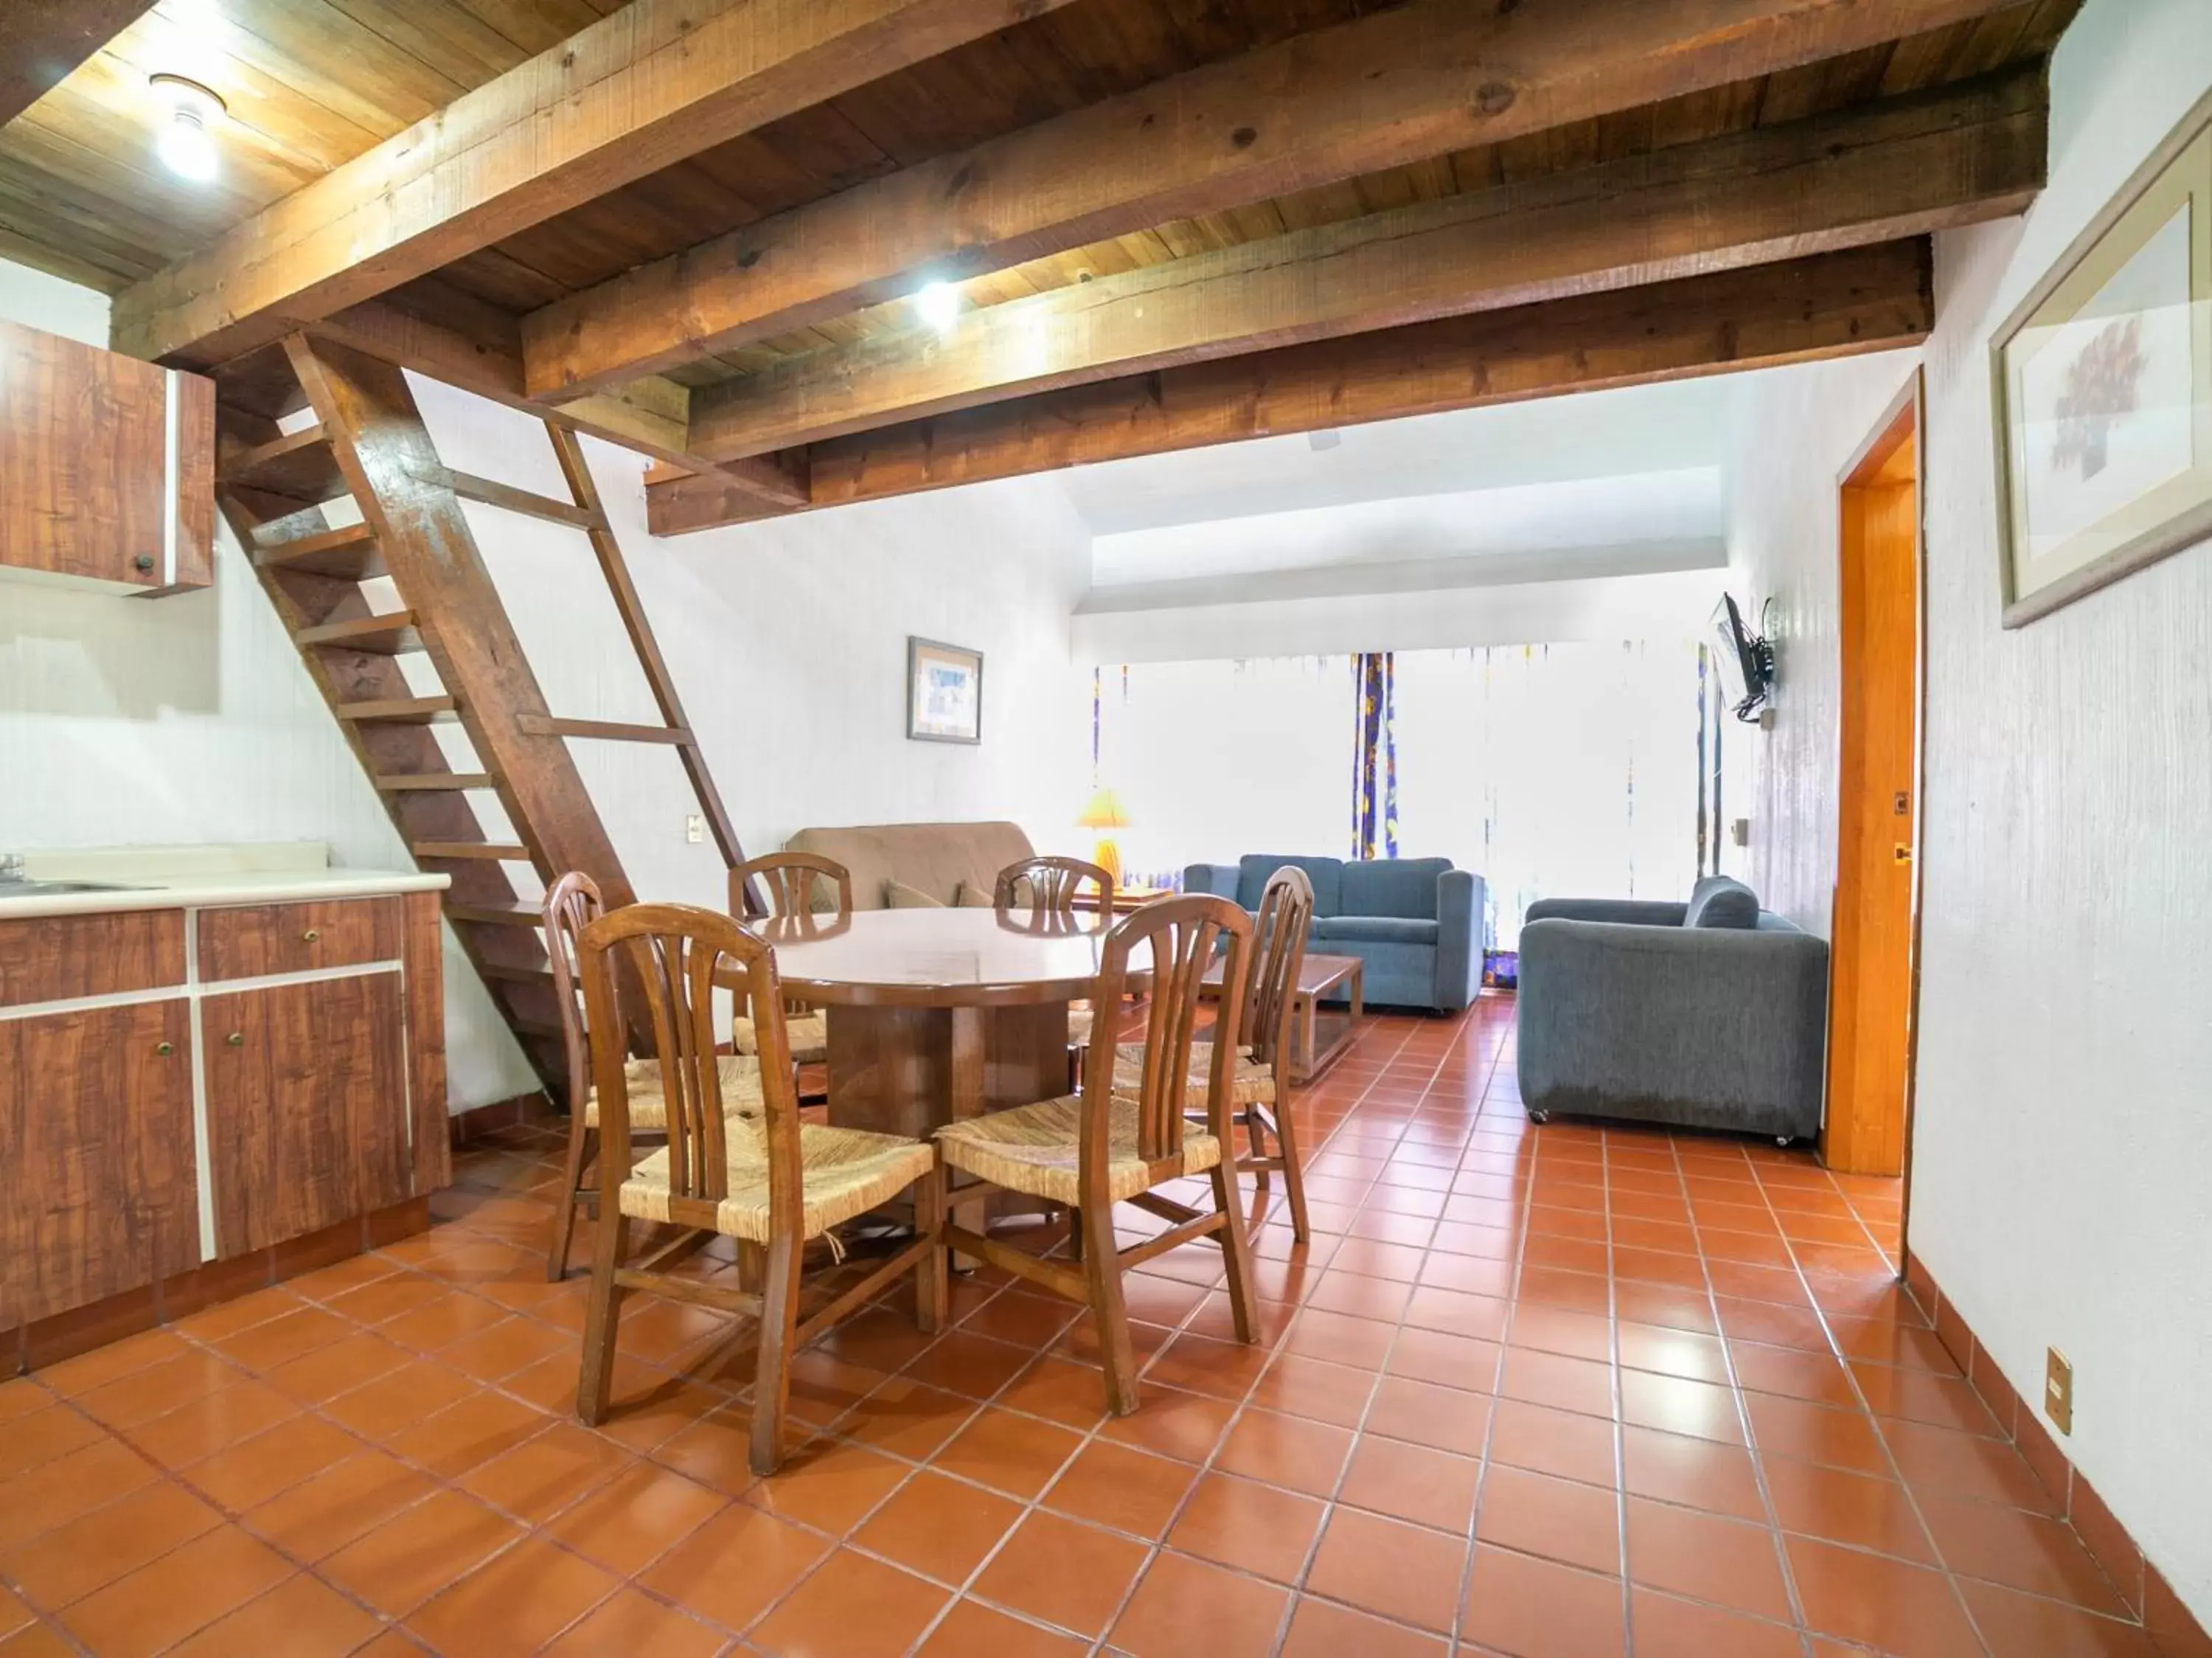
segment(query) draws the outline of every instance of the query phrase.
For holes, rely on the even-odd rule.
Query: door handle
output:
[[[1908,843],[1896,843],[1893,848],[1893,862],[1899,865],[1910,865],[1913,861],[1913,850]]]

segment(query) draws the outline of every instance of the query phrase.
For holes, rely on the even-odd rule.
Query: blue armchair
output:
[[[1367,1003],[1456,1011],[1468,1007],[1480,989],[1486,889],[1482,877],[1440,858],[1352,862],[1329,857],[1247,855],[1237,865],[1192,864],[1184,872],[1184,890],[1226,897],[1255,911],[1268,876],[1286,863],[1304,870],[1314,885],[1316,906],[1308,948],[1316,953],[1355,956],[1363,961],[1363,995]]]
[[[1760,906],[1750,888],[1723,877],[1700,880],[1688,905],[1611,900],[1544,900],[1530,905],[1520,938],[1517,1056],[1522,1100],[1532,1119],[1558,1112],[1757,1133],[1785,1142],[1818,1135],[1825,1084],[1828,956],[1826,943]]]

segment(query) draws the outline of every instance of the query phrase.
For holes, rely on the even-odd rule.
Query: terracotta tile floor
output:
[[[2143,1635],[1893,1283],[1899,1221],[1897,1183],[1832,1178],[1806,1156],[1742,1141],[1528,1123],[1517,1102],[1510,1000],[1486,1000],[1461,1021],[1381,1018],[1302,1105],[1316,1239],[1295,1249],[1276,1192],[1255,1198],[1266,1348],[1232,1344],[1216,1251],[1163,1256],[1133,1282],[1129,1301],[1150,1369],[1140,1415],[1103,1417],[1091,1333],[1075,1308],[990,1281],[958,1284],[956,1327],[933,1344],[915,1333],[901,1301],[862,1312],[799,1362],[795,1405],[809,1435],[776,1480],[756,1484],[744,1469],[746,1363],[714,1315],[641,1299],[625,1319],[617,1413],[602,1433],[572,1420],[581,1282],[546,1286],[538,1255],[559,1146],[529,1131],[468,1154],[428,1234],[0,1387],[0,1655],[653,1654],[1297,1654],[1744,1655],[2147,1654]]]

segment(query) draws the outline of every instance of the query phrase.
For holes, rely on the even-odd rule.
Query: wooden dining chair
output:
[[[577,1210],[595,1209],[597,1194],[584,1179],[599,1145],[599,1109],[576,951],[577,941],[584,929],[605,912],[600,889],[588,875],[570,870],[553,882],[540,907],[564,1051],[569,1124],[564,1195],[554,1215],[548,1252],[548,1282],[566,1277]],[[633,1134],[659,1134],[665,1126],[665,1109],[659,1099],[657,1063],[650,1059],[625,1059]],[[763,1106],[757,1059],[726,1054],[718,1066],[724,1107],[728,1114],[757,1114]]]
[[[1255,963],[1249,977],[1231,1093],[1234,1119],[1246,1132],[1249,1149],[1234,1160],[1237,1172],[1255,1174],[1264,1191],[1271,1172],[1281,1171],[1289,1200],[1295,1242],[1306,1243],[1310,1234],[1301,1160],[1291,1111],[1290,1024],[1316,899],[1310,879],[1300,869],[1285,865],[1269,877],[1254,923]],[[1194,1058],[1186,1111],[1195,1118],[1206,1111],[1211,1072],[1206,1055]],[[1116,1087],[1128,1090],[1138,1086],[1144,1054],[1137,1044],[1123,1044],[1117,1055]],[[1278,1149],[1267,1149],[1271,1135]]]
[[[802,1122],[792,1076],[781,989],[770,946],[731,917],[685,905],[638,905],[606,914],[586,926],[578,943],[601,1110],[600,1206],[577,1398],[580,1419],[595,1426],[607,1415],[620,1313],[626,1295],[641,1290],[759,1319],[749,1462],[756,1474],[772,1474],[781,1461],[792,1355],[848,1312],[909,1272],[915,1278],[916,1323],[933,1333],[947,1319],[947,1285],[936,1153],[925,1142]],[[805,1318],[799,1316],[805,1244],[911,1188],[916,1208],[915,1240],[861,1276]],[[759,1116],[726,1119],[714,1106],[714,985],[724,968],[742,981],[758,1009],[763,1109]],[[631,1097],[616,1014],[617,966],[640,985],[660,1081],[667,1144],[631,1167]],[[760,1247],[766,1260],[757,1289],[659,1271],[716,1234]],[[684,1234],[629,1265],[629,1229],[637,1220],[685,1228]]]
[[[1079,1264],[1048,1259],[953,1224],[945,1227],[946,1246],[1091,1307],[1104,1359],[1108,1408],[1121,1416],[1138,1408],[1136,1366],[1121,1283],[1125,1271],[1188,1241],[1211,1237],[1224,1249],[1236,1336],[1248,1344],[1257,1338],[1251,1264],[1225,1146],[1231,1130],[1231,1069],[1249,959],[1251,922],[1240,908],[1219,897],[1192,896],[1159,901],[1132,913],[1105,936],[1093,999],[1099,1006],[1119,1007],[1132,974],[1131,954],[1148,946],[1150,994],[1137,1088],[1126,1094],[1115,1088],[1115,1050],[1103,1043],[1090,1051],[1078,1094],[957,1121],[938,1130],[940,1189],[947,1170],[1069,1208],[1081,1245]],[[1205,1125],[1188,1123],[1184,1111],[1203,975],[1225,939],[1222,1039],[1213,1045]],[[1113,1205],[1122,1201],[1170,1223],[1164,1231],[1125,1250],[1117,1247]],[[1168,1198],[1155,1187],[1201,1173],[1212,1177],[1212,1209],[1199,1210]],[[932,1211],[945,1212],[941,1188]]]
[[[848,920],[853,910],[851,875],[845,866],[815,854],[784,851],[752,859],[731,870],[729,876],[729,912],[734,917],[746,914],[745,893],[757,879],[766,891],[769,915],[779,917],[821,914],[815,903],[825,885],[836,898],[835,919]],[[822,1064],[827,1059],[827,1016],[800,1002],[787,1004],[787,1027],[793,1064]],[[732,1023],[732,1043],[737,1052],[757,1052],[753,1018],[741,1016]]]
[[[1114,880],[1108,871],[1095,863],[1069,856],[1035,856],[1006,866],[995,875],[994,906],[1001,911],[1025,906],[1036,915],[1073,924],[1076,918],[1075,901],[1086,884],[1095,890],[1096,911],[1102,925],[1110,922],[1114,912]],[[1069,1046],[1073,1051],[1087,1048],[1092,1037],[1096,1013],[1092,1006],[1072,1005],[1069,1015]]]

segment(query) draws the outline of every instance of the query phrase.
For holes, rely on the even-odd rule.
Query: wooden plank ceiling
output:
[[[645,449],[666,462],[650,489],[656,527],[673,531],[1061,464],[1493,399],[1911,342],[1929,326],[1926,231],[2019,210],[2044,177],[2042,66],[2080,0],[819,0],[803,7],[757,0],[161,0],[0,131],[0,253],[115,294],[118,347],[226,372],[237,401],[254,401],[253,351],[300,325]],[[220,179],[189,185],[153,160],[148,75],[186,74],[225,98]],[[962,317],[943,332],[920,320],[909,296],[929,279],[957,280]]]

